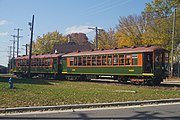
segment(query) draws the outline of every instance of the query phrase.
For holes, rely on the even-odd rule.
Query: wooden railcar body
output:
[[[32,55],[31,60],[31,77],[39,75],[46,77],[55,76],[59,76],[61,73],[61,65],[60,61],[62,54],[46,54],[42,55]],[[27,76],[27,74],[29,67],[29,56],[20,56],[22,57],[18,57],[15,59],[15,63],[16,65],[13,72],[14,72],[15,75],[23,77]]]
[[[31,77],[41,75],[45,77],[51,76],[56,77],[62,78],[66,77],[68,79],[80,79],[84,80],[88,79],[97,78],[103,76],[111,76],[111,78],[119,80],[121,82],[125,82],[129,81],[133,83],[145,83],[152,82],[159,85],[161,81],[168,76],[169,55],[169,51],[166,50],[160,47],[154,46],[145,46],[143,47],[134,47],[115,49],[106,50],[100,49],[102,50],[80,52],[80,51],[63,54],[56,54],[34,55],[32,56],[31,65]],[[16,65],[13,71],[15,75],[23,77],[28,75],[27,74],[29,66],[29,57],[27,56],[16,57],[15,62]]]
[[[147,46],[145,47],[135,47],[118,49],[106,50],[89,51],[83,52],[79,52],[79,51],[66,54],[65,53],[62,57],[63,66],[62,64],[62,73],[63,75],[64,73],[67,78],[73,77],[78,79],[79,77],[83,77],[83,79],[88,78],[92,76],[96,76],[97,77],[106,75],[107,76],[111,76],[115,79],[118,79],[119,81],[126,82],[129,80],[135,83],[140,82],[144,83],[149,82],[154,82],[155,84],[159,84],[163,79],[167,77],[167,70],[169,59],[169,52],[166,50],[162,48],[154,46]]]

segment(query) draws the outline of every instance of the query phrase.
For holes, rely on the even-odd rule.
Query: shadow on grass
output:
[[[38,79],[25,79],[13,78],[13,83],[26,84],[33,84],[48,85],[53,85],[53,83],[60,82],[59,80],[52,80]],[[10,78],[4,77],[0,77],[0,83],[3,82],[4,82],[8,83],[8,79]]]

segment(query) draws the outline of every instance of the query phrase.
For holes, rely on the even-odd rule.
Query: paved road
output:
[[[27,120],[34,119],[45,119],[54,120],[65,119],[72,120],[76,119],[85,120],[98,119],[96,120],[103,119],[105,120],[110,119],[139,119],[146,120],[150,119],[163,120],[180,120],[180,103],[175,103],[173,104],[156,105],[144,106],[134,106],[122,108],[112,108],[94,109],[78,110],[60,111],[56,111],[33,113],[14,114],[8,115],[0,115],[0,119],[6,119],[10,120],[11,119],[15,120],[24,119],[22,120],[29,119]]]

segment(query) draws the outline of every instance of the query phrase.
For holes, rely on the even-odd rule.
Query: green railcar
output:
[[[31,70],[30,68],[31,77],[35,76],[48,77],[59,77],[61,74],[61,66],[60,62],[61,56],[63,54],[46,54],[42,55],[32,55],[31,64]],[[27,77],[29,66],[29,56],[21,56],[16,58],[15,61],[16,66],[14,68],[13,73],[19,77]]]
[[[168,51],[162,48],[154,46],[147,46],[145,47],[139,47],[123,48],[119,49],[103,50],[92,51],[80,52],[79,51],[66,54],[65,53],[62,57],[63,66],[62,64],[62,74],[64,74],[67,79],[84,79],[82,80],[89,79],[96,77],[95,78],[103,76],[111,76],[111,78],[116,79],[117,79],[121,82],[125,82],[129,81],[133,83],[139,83],[141,84],[148,83],[152,82],[156,84],[160,84],[161,81],[168,76],[167,71],[168,73],[169,53]]]

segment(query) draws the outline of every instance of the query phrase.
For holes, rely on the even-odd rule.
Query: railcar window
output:
[[[119,62],[120,65],[124,65],[124,55],[120,55],[119,57],[120,61],[119,59],[120,64]]]
[[[108,56],[108,65],[112,65],[112,56]]]
[[[74,57],[70,57],[70,66],[73,66],[74,64]]]
[[[137,65],[138,63],[138,55],[136,54],[132,54],[132,63],[133,65]]]
[[[20,66],[22,66],[22,60],[20,60]]]
[[[91,66],[91,57],[89,57],[91,56],[87,57],[87,66]]]
[[[17,60],[17,66],[20,66],[20,62],[21,61]]]
[[[118,65],[118,56],[116,54],[113,58],[113,65]]]
[[[26,64],[26,66],[29,66],[29,60],[25,60]]]
[[[127,65],[131,65],[131,55],[126,55],[126,60],[125,64]]]
[[[21,61],[23,60],[20,60],[19,64],[21,65],[19,66],[22,66],[22,62]]]
[[[100,66],[101,64],[101,56],[97,56],[97,65]]]
[[[23,60],[21,60],[21,66],[23,66]]]
[[[168,71],[169,71],[169,53],[165,53],[165,70]]]
[[[43,59],[40,59],[40,66],[43,66]]]
[[[96,57],[94,55],[92,58],[92,66],[96,66]]]
[[[78,66],[81,66],[82,65],[82,61],[81,57],[78,57]]]
[[[75,57],[74,60],[74,66],[77,66],[78,62],[77,64],[77,57]]]
[[[44,66],[45,64],[45,60],[43,58],[42,61],[41,65]]]
[[[37,66],[37,59],[34,59],[34,66]]]
[[[35,60],[34,58],[34,66],[36,66],[37,62],[36,58]]]
[[[45,62],[48,60],[46,59],[42,59],[42,66],[47,66],[45,65],[49,63]]]
[[[156,53],[155,62],[162,62],[162,54],[160,53]]]
[[[29,61],[27,60],[25,60],[26,66],[29,66]]]
[[[39,59],[36,59],[36,66],[39,66]]]
[[[163,60],[163,57],[161,52],[160,57],[160,62],[164,61]]]
[[[106,56],[102,56],[102,65],[107,65],[107,62],[106,59],[107,61]]]
[[[38,65],[41,66],[42,66],[42,59],[39,59],[38,61]]]
[[[47,66],[50,66],[51,59],[49,57],[47,60]],[[54,59],[54,63],[57,63],[57,59]]]
[[[83,61],[83,66],[86,66],[86,57],[82,57]]]
[[[165,53],[165,63],[168,63],[169,61],[169,53]]]
[[[24,66],[24,60],[22,60],[22,66]]]
[[[43,60],[42,65],[43,66],[48,66],[48,59],[41,59]]]
[[[31,66],[34,66],[34,59],[32,59]]]

